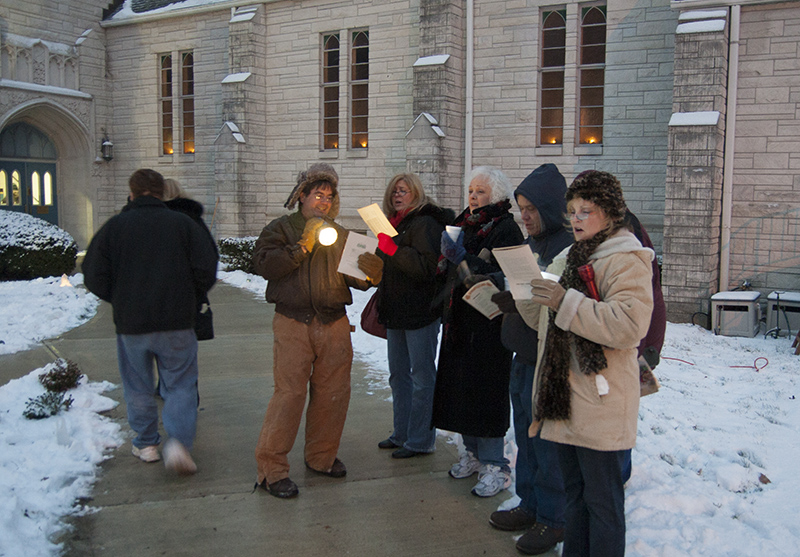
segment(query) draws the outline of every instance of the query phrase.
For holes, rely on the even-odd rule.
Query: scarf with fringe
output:
[[[579,365],[580,371],[587,375],[597,373],[607,367],[607,361],[602,346],[568,331],[563,330],[555,325],[556,312],[549,308],[547,336],[540,373],[540,381],[535,411],[535,419],[568,420],[571,414],[569,375],[571,354],[573,347]],[[588,288],[579,276],[578,268],[589,262],[589,257],[608,236],[608,232],[600,232],[591,238],[574,243],[568,252],[566,267],[559,281],[564,288],[578,290],[588,297]]]

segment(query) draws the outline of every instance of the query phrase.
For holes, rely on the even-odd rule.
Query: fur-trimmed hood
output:
[[[326,163],[315,163],[307,170],[303,171],[298,174],[296,185],[284,205],[288,209],[293,209],[306,187],[317,182],[325,182],[330,183],[333,191],[333,200],[328,216],[332,219],[337,218],[340,207],[340,203],[338,191],[338,174],[332,166]]]

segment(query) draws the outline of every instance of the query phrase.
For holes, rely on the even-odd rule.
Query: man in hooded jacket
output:
[[[538,333],[526,325],[516,309],[509,291],[496,295],[504,312],[501,338],[504,346],[515,353],[511,371],[510,387],[515,435],[518,451],[516,462],[516,491],[521,500],[518,506],[510,510],[493,512],[489,523],[496,528],[509,531],[527,530],[517,542],[517,548],[524,553],[534,555],[547,552],[563,539],[565,519],[564,513],[566,501],[562,477],[555,444],[536,436],[528,438],[528,428],[533,419],[532,404],[532,388],[537,356]],[[566,181],[554,164],[543,164],[529,174],[514,192],[528,236],[526,242],[537,256],[540,267],[543,271],[560,252],[573,243],[573,236],[564,225],[566,210]]]

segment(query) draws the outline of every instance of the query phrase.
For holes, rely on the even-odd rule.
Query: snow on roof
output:
[[[714,19],[716,20],[696,21],[679,24],[676,29],[676,34],[704,33],[705,32],[718,32],[724,30],[726,22],[726,20]]]
[[[721,18],[727,18],[727,10],[693,10],[691,11],[684,12],[679,15],[679,21],[698,20],[703,20]]]
[[[50,41],[48,41],[38,38],[31,38],[8,33],[5,36],[5,43],[9,45],[27,49],[33,48],[35,45],[40,44],[44,46],[52,53],[66,55],[74,55],[75,51],[74,46]]]
[[[720,115],[720,111],[699,111],[695,112],[673,113],[669,122],[668,126],[712,126],[717,125]]]
[[[418,58],[413,65],[413,67],[435,65],[442,65],[449,59],[450,55],[448,53],[443,55],[437,55],[422,57]]]
[[[416,125],[420,118],[424,118],[429,125],[431,130],[439,137],[445,137],[445,134],[442,129],[438,126],[438,122],[436,118],[431,114],[426,112],[422,112],[415,118],[414,122],[406,134],[408,136]]]
[[[757,300],[760,296],[760,292],[756,291],[722,291],[711,296],[711,300],[718,301],[749,301],[751,302]]]
[[[194,8],[209,7],[220,5],[220,8],[232,4],[232,0],[124,0],[123,6],[107,20],[118,22],[129,20],[135,20],[141,18],[140,16],[162,14]]]
[[[242,72],[240,73],[230,74],[223,79],[221,83],[238,83],[243,82],[249,78],[252,72]]]
[[[0,79],[0,87],[6,87],[31,91],[61,95],[66,96],[83,98],[88,99],[92,99],[92,95],[78,90],[46,85],[41,85],[33,83],[4,79]]]
[[[255,16],[257,12],[257,8],[253,7],[249,7],[247,8],[243,8],[236,10],[236,13],[230,18],[230,23],[235,23],[248,21],[252,20]]]

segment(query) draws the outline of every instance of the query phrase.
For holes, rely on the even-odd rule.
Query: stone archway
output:
[[[58,176],[59,214],[58,219],[59,225],[73,236],[81,250],[86,248],[92,236],[96,213],[95,205],[96,197],[92,169],[95,157],[89,140],[90,134],[88,129],[77,116],[63,106],[49,99],[37,99],[17,106],[0,120],[0,129],[17,122],[23,122],[36,128],[46,135],[55,145],[58,157],[56,163]]]

